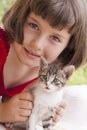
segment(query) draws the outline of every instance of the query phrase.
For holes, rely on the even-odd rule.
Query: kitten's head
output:
[[[48,92],[52,92],[57,91],[64,87],[64,86],[68,80],[69,78],[72,74],[75,69],[76,68],[72,65],[69,65],[63,68],[61,68],[53,64],[49,65],[47,61],[42,57],[41,56],[41,61],[39,75],[40,81],[44,84],[43,87],[44,85],[44,90]]]

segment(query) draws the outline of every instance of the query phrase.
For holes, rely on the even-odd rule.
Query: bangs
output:
[[[51,1],[47,0],[34,0],[36,1],[32,1],[31,4],[30,10],[36,14],[41,16],[42,18],[47,20],[52,27],[61,29],[65,28],[69,29],[69,31],[73,30],[73,27],[75,23],[75,19],[72,8],[69,1],[67,3],[67,0],[66,1],[65,3],[65,0],[58,0],[60,1],[56,0],[53,1],[49,0]]]

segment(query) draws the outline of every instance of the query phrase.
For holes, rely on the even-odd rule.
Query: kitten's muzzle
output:
[[[49,90],[50,89],[47,85],[45,88]]]

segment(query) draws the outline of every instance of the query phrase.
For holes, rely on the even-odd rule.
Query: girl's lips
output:
[[[30,50],[28,50],[25,48],[24,48],[26,53],[27,53],[28,56],[32,56],[34,58],[39,57],[41,56],[34,53]]]

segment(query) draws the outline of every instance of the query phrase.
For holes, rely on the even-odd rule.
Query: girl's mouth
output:
[[[35,58],[40,58],[40,55],[39,55],[35,53],[30,50],[28,50],[25,48],[24,47],[25,52],[28,57]]]

